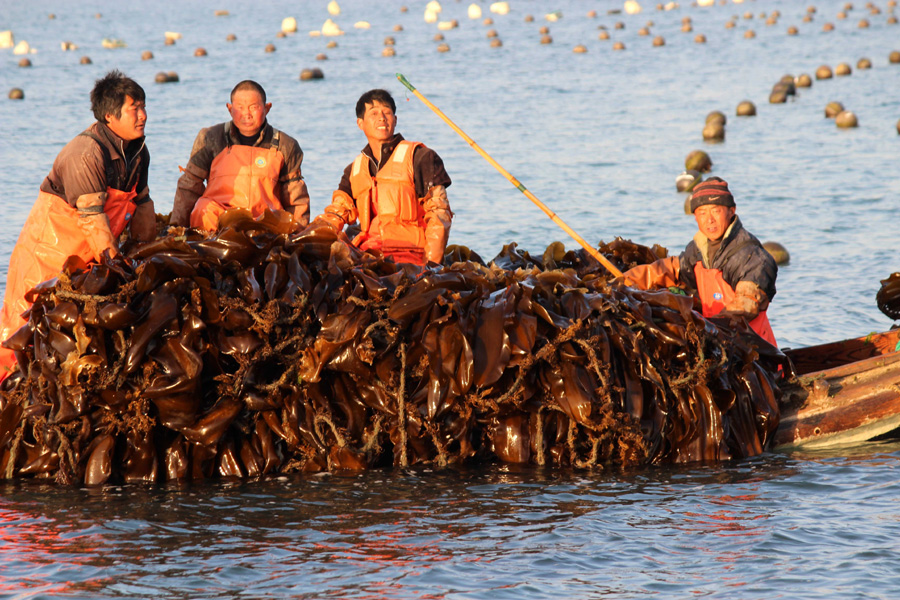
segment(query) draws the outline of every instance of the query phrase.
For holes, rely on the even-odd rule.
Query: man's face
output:
[[[358,126],[369,140],[375,140],[383,143],[390,140],[393,136],[397,121],[395,114],[389,106],[377,101],[373,103],[364,105],[366,109],[363,118],[357,118]]]
[[[239,90],[232,96],[232,102],[226,104],[234,124],[242,135],[249,137],[255,135],[259,132],[272,105],[264,102],[260,93],[255,90]]]
[[[143,137],[147,115],[145,104],[144,102],[136,102],[131,96],[126,96],[125,101],[122,106],[121,111],[121,115],[117,117],[111,114],[106,115],[107,126],[118,136],[126,141],[131,141]]]
[[[735,208],[716,205],[705,205],[699,207],[693,212],[700,232],[711,241],[717,241],[723,237],[735,214]]]

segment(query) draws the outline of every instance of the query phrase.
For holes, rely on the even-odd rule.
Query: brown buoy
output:
[[[888,59],[889,59],[889,63],[894,64],[900,64],[900,51],[895,50],[890,53]]]
[[[551,44],[552,42],[552,37],[549,35],[543,35],[540,40],[541,45],[542,44]]]
[[[396,32],[400,32],[404,30],[403,26],[399,24],[398,24],[393,27],[393,31]]]
[[[844,111],[844,107],[841,102],[833,101],[827,104],[825,108],[824,113],[826,118],[835,118],[840,112]]]
[[[716,122],[722,124],[723,126],[727,124],[727,118],[723,111],[715,110],[708,113],[705,119],[705,124]]]
[[[573,49],[573,53],[587,53],[587,47],[582,44],[578,44],[580,45],[576,45]]]
[[[693,28],[691,23],[683,23],[681,27],[681,31],[685,33],[693,32]]]
[[[834,30],[834,26],[831,22],[826,22],[823,26],[823,31],[825,32],[829,32]]]
[[[737,105],[736,112],[736,116],[756,116],[757,113],[755,105],[750,101],[746,100],[741,102]]]
[[[787,30],[787,34],[793,36],[797,35],[799,32],[797,27],[795,26],[790,26]]]
[[[836,76],[847,76],[851,74],[852,70],[849,64],[845,63],[839,63],[835,68],[834,72]]]
[[[778,266],[789,264],[790,259],[790,255],[784,246],[778,242],[768,241],[763,244],[763,248],[772,256]]]
[[[328,59],[327,55],[323,53],[320,53],[315,56],[315,58],[316,60],[321,61],[326,60]]]
[[[746,39],[751,39],[756,37],[755,31],[751,30],[746,30],[743,37]]]
[[[832,70],[829,66],[823,65],[818,67],[815,74],[817,80],[831,79],[833,75]]]
[[[300,76],[300,81],[305,81],[323,79],[324,75],[321,69],[317,68],[306,68],[301,71]]]
[[[835,124],[840,128],[854,128],[858,126],[858,120],[855,114],[850,111],[844,110],[836,115],[835,120]]]
[[[384,45],[387,46],[394,46],[396,42],[394,37],[393,36],[389,36],[384,39]]]
[[[699,44],[706,43],[707,39],[705,35],[701,33],[702,34],[697,34],[694,39],[694,42]]]
[[[439,33],[438,33],[434,35],[433,40],[433,41],[437,42],[444,41],[445,38],[443,34]]]
[[[32,62],[27,58],[23,58],[19,60],[18,65],[20,67],[30,67],[32,66]]]
[[[387,46],[383,49],[382,54],[382,56],[387,57],[391,57],[395,56],[395,50],[393,46]]]
[[[494,38],[498,37],[498,32],[494,29],[492,29],[487,32],[486,37],[489,38]]]
[[[713,164],[708,154],[702,150],[694,150],[687,155],[685,159],[685,170],[688,171],[695,170],[701,173],[709,172]]]
[[[618,51],[627,49],[624,43],[620,41],[618,41],[613,44],[612,49]]]
[[[637,32],[639,36],[648,36],[650,35],[650,31],[647,27],[642,27]]]
[[[338,43],[334,40],[330,40],[326,45],[326,48],[331,49],[336,48],[338,47]]]
[[[495,48],[503,47],[502,46],[502,41],[498,38],[492,38],[490,42],[490,47]]]
[[[202,47],[198,47],[194,52],[194,56],[197,57],[202,57],[207,56],[207,52],[204,47],[203,49]]]
[[[598,39],[601,40],[608,40],[610,39],[610,35],[607,31],[603,30],[598,34]]]
[[[795,83],[796,87],[803,87],[807,88],[812,86],[812,78],[807,74],[801,74],[796,78]]]
[[[155,57],[154,56],[152,52],[148,50],[146,50],[142,52],[141,56],[141,60],[151,60]]]
[[[264,51],[267,53],[272,53],[276,51],[276,46],[272,43],[270,43],[265,46]]]
[[[231,42],[233,42],[237,40],[237,38],[235,34],[231,33],[226,36],[226,41]]]
[[[438,52],[443,53],[448,52],[450,51],[450,47],[447,43],[442,43],[438,45],[437,50]]]
[[[872,63],[870,59],[866,58],[860,58],[857,63],[857,68],[861,70],[869,69],[872,67]]]
[[[20,88],[12,88],[8,94],[8,98],[12,100],[24,100],[24,91]]]
[[[80,60],[80,64],[85,65],[87,65],[92,64],[92,60],[87,56],[82,56]]]
[[[868,20],[866,19],[861,19],[858,24],[858,28],[869,28],[870,24]]]
[[[544,35],[549,33],[549,27],[545,25],[546,26],[541,26],[539,29],[539,34],[540,34]]]
[[[653,40],[652,45],[655,47],[660,47],[665,45],[665,40],[663,36],[656,36]]]

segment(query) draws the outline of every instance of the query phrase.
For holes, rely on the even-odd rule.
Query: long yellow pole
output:
[[[622,277],[622,272],[618,269],[596,249],[588,243],[533,194],[520,182],[490,156],[473,140],[440,110],[426,98],[401,74],[397,73],[398,80],[443,120],[474,149],[528,198],[544,212],[548,217],[568,234],[596,259],[611,273],[617,277]]]

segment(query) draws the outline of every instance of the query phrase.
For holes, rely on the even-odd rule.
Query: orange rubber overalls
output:
[[[696,262],[694,269],[698,292],[702,306],[702,315],[707,318],[719,314],[735,297],[735,290],[724,280],[721,270],[704,267],[701,262]],[[761,337],[777,348],[776,340],[765,310],[760,312],[756,317],[749,322],[750,327]]]
[[[373,178],[367,166],[370,158],[361,153],[353,163],[350,176],[351,189],[358,213],[361,232],[352,242],[362,250],[379,249],[386,256],[393,257],[396,262],[425,265],[425,218],[424,208],[417,198],[414,180],[413,156],[415,148],[423,144],[404,140],[399,143],[389,158]]]
[[[24,225],[11,255],[3,306],[0,315],[0,343],[18,330],[25,322],[21,315],[32,306],[25,295],[36,285],[57,276],[66,260],[71,256],[78,256],[87,263],[98,262],[101,258],[95,255],[85,235],[78,225],[78,211],[63,199],[47,192],[41,191]],[[129,192],[106,187],[107,198],[103,210],[107,217],[113,238],[117,238],[124,230],[134,213],[136,205],[133,201],[137,195],[135,185]],[[13,351],[0,347],[0,381],[6,378],[11,370],[15,369],[16,361]]]
[[[228,209],[241,208],[249,210],[255,218],[262,215],[266,208],[276,211],[284,210],[276,189],[279,183],[279,177],[285,158],[278,148],[279,132],[275,130],[271,148],[240,145],[233,145],[226,148],[215,157],[211,163],[206,190],[196,203],[190,215],[190,226],[210,231],[217,230],[220,215]]]

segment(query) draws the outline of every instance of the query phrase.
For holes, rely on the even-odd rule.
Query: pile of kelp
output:
[[[89,268],[70,259],[59,278],[35,287],[29,321],[4,344],[15,350],[21,371],[6,379],[0,399],[0,476],[39,477],[74,484],[180,480],[426,464],[441,466],[497,461],[578,468],[719,460],[760,454],[778,424],[777,364],[784,357],[743,328],[707,321],[694,311],[691,298],[666,291],[644,292],[622,286],[585,252],[567,252],[556,242],[539,259],[509,244],[488,266],[466,248],[449,248],[443,267],[419,268],[359,252],[326,226],[291,234],[290,217],[268,213],[257,221],[238,211],[223,215],[220,231],[212,237],[180,228]],[[600,248],[620,268],[654,259],[665,251],[618,240]]]

